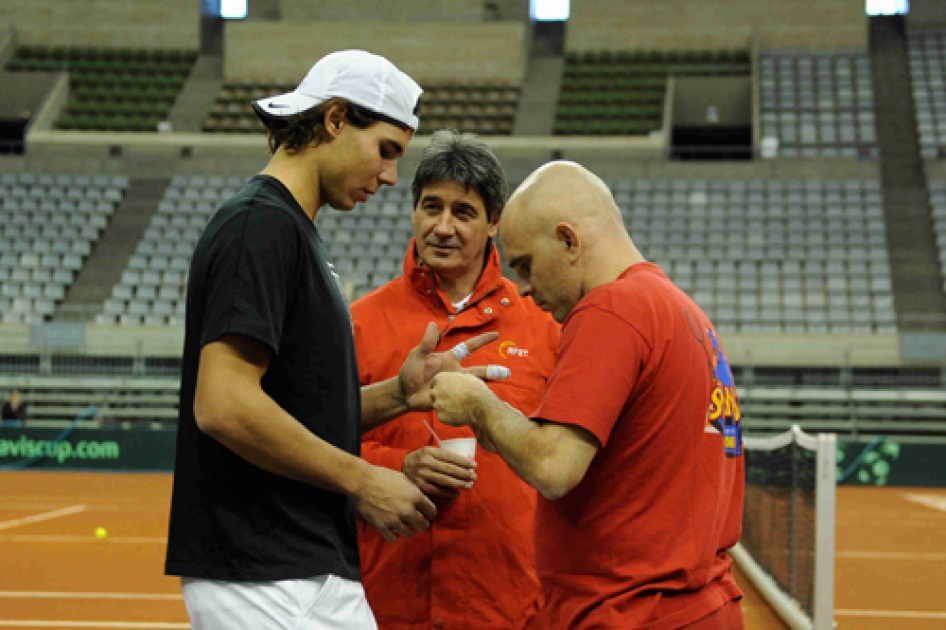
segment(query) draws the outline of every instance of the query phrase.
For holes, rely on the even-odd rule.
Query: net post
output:
[[[815,595],[812,630],[832,630],[834,626],[835,521],[835,509],[837,469],[837,444],[835,434],[821,433],[818,437],[817,460],[815,551]]]

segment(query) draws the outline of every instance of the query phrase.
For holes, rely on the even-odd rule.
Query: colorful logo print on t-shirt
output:
[[[711,426],[723,436],[726,456],[731,458],[742,455],[742,444],[741,409],[739,403],[737,391],[730,366],[722,350],[715,332],[711,329],[706,329],[713,347],[713,370],[712,379],[713,385],[707,422]]]

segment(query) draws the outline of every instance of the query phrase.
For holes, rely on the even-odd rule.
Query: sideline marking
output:
[[[181,629],[186,630],[191,628],[190,623],[154,622],[124,622],[102,621],[72,621],[0,620],[0,627],[29,627],[52,628],[108,628],[131,629]]]
[[[946,553],[901,552],[885,552],[863,551],[836,551],[836,558],[857,559],[873,559],[896,560],[918,560],[941,561],[946,560]]]
[[[110,593],[88,592],[56,592],[34,591],[0,591],[0,598],[10,598],[14,599],[21,598],[52,599],[103,599],[126,600],[183,600],[182,594],[165,593]]]
[[[0,522],[0,530],[4,530],[19,526],[79,513],[87,510],[87,505],[76,505],[70,507],[43,513],[27,517]]]
[[[835,616],[866,617],[895,618],[929,619],[946,619],[946,612],[903,611],[866,610],[854,609],[835,609]]]
[[[902,496],[907,500],[942,512],[946,512],[946,496],[935,494],[904,493]]]

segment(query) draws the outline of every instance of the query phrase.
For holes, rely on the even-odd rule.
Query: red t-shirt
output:
[[[651,263],[630,266],[617,280],[589,291],[565,321],[562,332],[561,353],[536,419],[581,426],[596,436],[602,446],[579,485],[557,503],[539,497],[536,520],[536,562],[547,604],[530,627],[554,630],[640,628],[655,630],[679,628],[710,614],[741,594],[731,574],[731,560],[726,551],[740,538],[744,481],[739,408],[731,371],[711,322],[696,304]]]

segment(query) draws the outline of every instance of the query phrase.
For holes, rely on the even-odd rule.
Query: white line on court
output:
[[[0,522],[0,530],[4,530],[19,526],[52,519],[82,512],[87,510],[87,505],[76,505],[70,507],[43,513],[27,517]]]
[[[86,543],[94,540],[96,544],[118,543],[127,544],[164,544],[168,541],[166,537],[119,537],[110,535],[103,539],[97,539],[91,534],[84,536],[52,535],[0,535],[0,542],[48,543]]]
[[[836,558],[855,559],[873,559],[896,560],[917,560],[940,561],[946,560],[946,553],[901,552],[849,551],[836,551]]]
[[[65,501],[59,501],[57,502],[51,502],[33,503],[23,502],[19,503],[15,502],[4,502],[1,507],[5,510],[30,510],[45,509],[49,510],[54,509],[62,505]],[[71,500],[75,500],[74,496]]]
[[[190,623],[156,622],[131,622],[109,621],[71,621],[49,620],[0,620],[0,627],[26,627],[49,628],[104,628],[127,629],[142,629],[175,630],[179,629],[186,630],[191,628]]]
[[[17,599],[21,598],[28,599],[101,599],[124,600],[159,600],[174,601],[183,600],[182,594],[166,593],[124,593],[80,592],[57,592],[35,591],[0,591],[0,598]]]
[[[96,502],[92,497],[86,497],[82,499],[89,510],[104,512],[140,513],[145,512],[166,512],[168,507],[167,503],[150,502],[146,503],[129,503],[121,504],[102,502]],[[66,503],[61,501],[54,503],[13,503],[5,502],[0,507],[3,511],[24,510],[51,510]],[[77,499],[73,496],[72,501]]]
[[[904,493],[903,496],[906,500],[938,510],[942,512],[946,512],[946,496],[937,494]]]
[[[835,616],[862,617],[891,618],[930,619],[946,619],[946,612],[922,611],[898,611],[847,609],[835,609]]]

